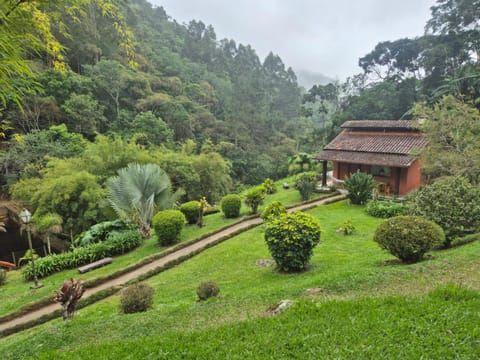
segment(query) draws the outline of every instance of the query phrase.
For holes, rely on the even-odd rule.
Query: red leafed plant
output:
[[[83,284],[79,281],[71,277],[70,281],[64,281],[60,291],[56,290],[56,294],[54,298],[54,301],[61,303],[63,311],[62,312],[62,316],[64,320],[72,318],[75,310],[76,305],[78,301],[82,296],[84,292]]]

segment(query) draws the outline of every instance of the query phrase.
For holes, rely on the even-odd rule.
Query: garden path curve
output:
[[[204,250],[217,242],[221,239],[248,229],[264,222],[260,217],[255,218],[247,219],[233,225],[192,244],[171,253],[152,262],[142,266],[132,271],[107,281],[94,287],[86,289],[83,298],[86,298],[100,291],[116,286],[122,285],[134,279],[155,269],[166,265],[190,254]],[[16,318],[0,324],[0,337],[4,330],[32,321],[49,314],[59,309],[59,304],[54,303],[30,312]],[[307,210],[317,206],[334,202],[345,198],[345,195],[337,195],[335,196],[321,199],[308,203],[295,206],[288,209],[289,212]]]

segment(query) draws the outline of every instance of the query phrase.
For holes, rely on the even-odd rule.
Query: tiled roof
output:
[[[365,133],[365,134],[354,132],[344,131],[338,136],[323,149],[328,150],[338,150],[360,152],[382,153],[391,154],[402,154],[407,155],[417,148],[423,148],[427,146],[428,142],[424,137],[418,134],[396,134],[380,133],[376,134],[372,133]]]
[[[409,167],[414,162],[415,158],[405,155],[361,152],[347,151],[325,150],[315,157],[318,160],[327,160],[350,163],[370,165],[402,167]]]
[[[387,129],[406,129],[410,130],[415,128],[414,122],[409,120],[350,120],[343,123],[341,127],[347,129],[347,128],[362,129],[376,128]]]
[[[389,166],[406,167],[410,166],[415,159],[411,154],[414,150],[425,148],[429,142],[414,127],[412,121],[403,120],[395,121],[369,120],[356,120],[354,121],[347,121],[342,127],[345,129],[336,138],[327,145],[321,153],[316,156],[316,160],[327,160],[351,163]]]

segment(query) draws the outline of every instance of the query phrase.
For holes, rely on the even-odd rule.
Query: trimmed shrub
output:
[[[200,205],[199,201],[190,201],[185,203],[180,206],[180,210],[185,216],[186,220],[188,224],[196,224],[198,220],[199,216],[199,205]]]
[[[368,215],[379,218],[390,218],[396,216],[402,215],[406,210],[406,205],[403,203],[391,201],[371,201],[366,204],[365,211]]]
[[[235,194],[229,194],[222,198],[221,203],[221,209],[224,214],[225,218],[234,218],[239,217],[240,214],[241,204],[242,201],[240,196]]]
[[[348,192],[348,197],[351,203],[357,205],[362,205],[366,203],[372,196],[372,192],[374,188],[374,180],[372,175],[360,172],[358,172],[345,178],[344,185]]]
[[[128,231],[111,233],[105,241],[77,248],[71,251],[59,254],[54,254],[35,260],[35,265],[37,276],[42,278],[56,272],[88,264],[108,256],[113,256],[122,254],[131,250],[140,245],[143,239],[138,230],[132,230]],[[33,272],[31,263],[22,268],[23,275],[26,280],[33,280]]]
[[[316,186],[317,182],[317,174],[314,172],[305,172],[297,175],[295,182],[295,188],[300,192],[301,198],[304,202],[305,201],[309,200]]]
[[[0,269],[0,286],[4,285],[7,281],[7,271],[3,270],[5,269]]]
[[[205,281],[207,282],[202,282],[198,287],[196,291],[198,298],[201,301],[209,299],[207,298],[215,297],[219,294],[220,290],[217,284],[213,281]]]
[[[265,189],[266,194],[273,194],[277,191],[275,183],[272,179],[268,178],[264,180],[263,186]]]
[[[184,214],[178,210],[165,210],[157,213],[154,217],[152,221],[156,236],[158,241],[161,246],[165,246],[173,244],[179,241],[180,237],[181,231],[186,221]]]
[[[426,186],[414,194],[409,200],[409,207],[408,212],[410,215],[421,216],[435,222],[443,228],[446,237],[444,247],[450,247],[452,240],[458,237],[477,232],[480,227],[480,191],[468,182],[468,180],[462,177],[447,177],[436,180],[433,184]]]
[[[442,244],[445,240],[445,235],[441,227],[433,222],[417,216],[399,216],[387,220],[378,226],[374,235],[374,240],[384,249],[401,260],[406,263],[413,263],[422,260],[425,253],[434,248]]]
[[[249,190],[245,195],[245,199],[244,201],[246,205],[247,206],[251,208],[251,212],[252,214],[256,214],[258,210],[258,208],[263,202],[266,196],[265,189],[263,186],[259,186]]]
[[[261,215],[261,218],[265,221],[269,220],[267,219],[275,218],[281,215],[282,214],[286,213],[286,209],[284,205],[280,202],[278,201],[274,201],[266,206]]]
[[[153,299],[154,289],[149,285],[145,283],[139,282],[141,283],[136,283],[128,287],[121,292],[120,307],[122,312],[127,314],[130,313],[145,312],[151,307],[153,303]]]
[[[308,263],[313,253],[313,249],[320,241],[320,233],[321,235],[320,223],[310,215],[302,212],[298,212],[291,214],[282,214],[278,217],[266,223],[265,238],[268,248],[278,267],[281,271],[292,272],[304,270]]]

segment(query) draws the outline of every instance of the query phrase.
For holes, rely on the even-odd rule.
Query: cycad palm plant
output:
[[[150,226],[152,218],[156,211],[171,208],[175,201],[175,197],[172,193],[170,180],[168,176],[158,165],[152,164],[143,164],[131,163],[126,167],[117,171],[118,175],[110,178],[107,182],[109,202],[120,218],[130,222],[139,226],[142,235],[146,238],[150,238]]]

